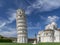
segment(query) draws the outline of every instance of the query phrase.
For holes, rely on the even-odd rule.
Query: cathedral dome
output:
[[[52,29],[57,29],[57,24],[54,22],[52,22],[51,25]]]
[[[49,24],[45,27],[45,30],[50,29],[52,30],[57,29],[57,24],[54,22],[53,22]]]
[[[56,26],[58,25],[54,22],[52,22],[51,24],[52,26]]]
[[[50,29],[50,24],[48,24],[45,28],[45,30]]]

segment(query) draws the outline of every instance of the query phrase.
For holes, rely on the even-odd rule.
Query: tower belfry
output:
[[[20,9],[18,9],[16,15],[16,19],[17,31],[17,35],[18,33],[17,38],[17,43],[27,43],[28,38],[27,37],[27,29],[26,20],[26,16],[24,10]]]

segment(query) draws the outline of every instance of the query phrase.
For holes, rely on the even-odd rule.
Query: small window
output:
[[[45,33],[46,37],[48,34],[49,33]]]
[[[21,12],[20,13],[21,15]]]
[[[21,14],[24,12],[20,11],[20,15]]]
[[[22,17],[22,15],[19,16]]]

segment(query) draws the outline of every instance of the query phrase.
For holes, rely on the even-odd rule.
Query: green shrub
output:
[[[12,42],[12,40],[10,39],[0,39],[0,42]]]

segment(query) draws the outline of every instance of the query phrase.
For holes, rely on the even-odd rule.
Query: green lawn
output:
[[[24,44],[12,43],[0,43],[0,45],[33,45],[33,44],[29,44],[28,42],[28,44]],[[40,44],[35,44],[36,45],[60,45],[60,43],[38,43]]]
[[[25,44],[13,43],[0,43],[0,45],[33,45],[31,44]]]
[[[60,45],[60,43],[38,43],[40,44],[35,44],[38,45]]]

